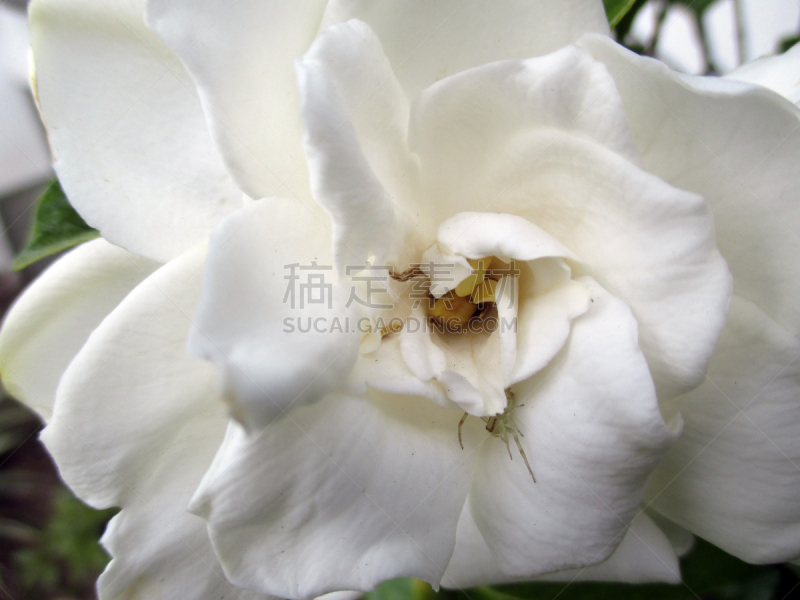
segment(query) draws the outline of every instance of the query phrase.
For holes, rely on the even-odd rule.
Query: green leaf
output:
[[[30,593],[26,597],[85,596],[76,592],[81,589],[91,588],[94,581],[105,567],[110,559],[98,542],[110,518],[116,513],[118,509],[95,510],[87,506],[65,489],[61,489],[55,497],[54,513],[44,529],[38,533],[38,543],[32,547],[22,549],[14,553],[15,571],[22,585]],[[56,594],[58,588],[64,593]]]
[[[86,241],[99,237],[99,232],[88,226],[71,206],[58,181],[54,180],[38,200],[32,227],[25,249],[17,256],[12,266],[13,270],[20,270],[41,259]]]
[[[604,0],[605,9],[609,24],[612,28],[631,10],[636,0]]]

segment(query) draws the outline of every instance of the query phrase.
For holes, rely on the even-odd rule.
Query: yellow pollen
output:
[[[455,295],[462,297],[470,296],[475,288],[481,284],[484,280],[486,275],[486,271],[490,268],[493,256],[481,259],[474,260],[468,259],[469,264],[473,267],[473,273],[459,283],[455,289]]]
[[[485,279],[480,286],[478,286],[474,289],[470,300],[475,304],[479,304],[492,303],[496,302],[497,281],[490,279]]]
[[[479,259],[467,259],[474,271],[469,276],[458,284],[454,289],[435,301],[434,305],[429,312],[430,317],[451,328],[462,328],[476,314],[481,306],[495,302],[497,287],[497,281],[486,277],[493,262],[499,262],[492,256]]]
[[[469,297],[461,297],[456,295],[451,291],[438,299],[430,310],[430,316],[440,322],[455,328],[463,327],[475,313],[479,307],[471,302]]]

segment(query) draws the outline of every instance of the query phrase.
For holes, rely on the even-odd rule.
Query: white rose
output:
[[[545,577],[676,582],[676,551],[666,534],[641,509],[642,505],[752,562],[775,562],[800,556],[797,454],[797,281],[793,274],[799,141],[797,108],[773,92],[740,82],[679,77],[655,61],[634,56],[609,40],[601,2],[264,2],[150,1],[133,3],[37,0],[30,9],[41,108],[56,156],[56,170],[76,209],[108,239],[85,244],[57,263],[19,300],[0,336],[3,380],[10,390],[49,419],[43,438],[69,485],[92,506],[122,506],[103,539],[114,558],[98,584],[101,597],[309,597],[336,590],[368,590],[389,577],[412,576],[450,587]],[[521,263],[516,333],[446,337],[403,331],[386,336],[284,334],[286,265],[405,264],[440,255],[455,262],[493,257]],[[483,424],[498,412],[511,429],[509,450]],[[516,431],[537,482],[516,450]],[[220,370],[186,352],[189,333],[192,352],[211,358]]]

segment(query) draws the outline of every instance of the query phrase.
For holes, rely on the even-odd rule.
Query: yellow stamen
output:
[[[455,295],[462,297],[470,296],[475,288],[481,284],[484,280],[486,275],[486,271],[490,268],[493,257],[478,259],[468,259],[469,264],[473,267],[473,273],[459,283],[455,289]]]
[[[496,302],[497,281],[489,279],[485,279],[479,287],[476,287],[472,294],[471,299],[473,303],[478,304],[492,303]]]
[[[437,300],[434,305],[430,310],[430,316],[440,322],[455,328],[463,327],[475,313],[478,307],[470,301],[470,297],[460,297],[456,295],[451,291]]]

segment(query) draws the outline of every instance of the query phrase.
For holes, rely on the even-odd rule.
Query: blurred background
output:
[[[85,506],[61,484],[56,470],[37,437],[42,426],[35,415],[0,390],[0,600],[87,600],[95,598],[94,582],[109,560],[98,541],[114,510],[96,511]],[[800,0],[636,0],[631,11],[613,28],[616,39],[637,53],[658,57],[677,71],[695,75],[723,75],[754,58],[784,52],[800,39]],[[0,0],[0,314],[4,314],[21,290],[56,257],[39,261],[18,272],[11,269],[14,256],[25,246],[37,200],[54,176],[44,133],[28,85],[28,44],[25,8],[28,0]],[[792,565],[751,566],[698,539],[682,561],[683,585],[541,584],[434,593],[426,583],[410,580],[389,581],[369,596],[371,600],[429,599],[455,596],[469,600],[511,600],[515,598],[574,600],[630,599],[653,600],[786,600],[800,597],[800,569]]]

